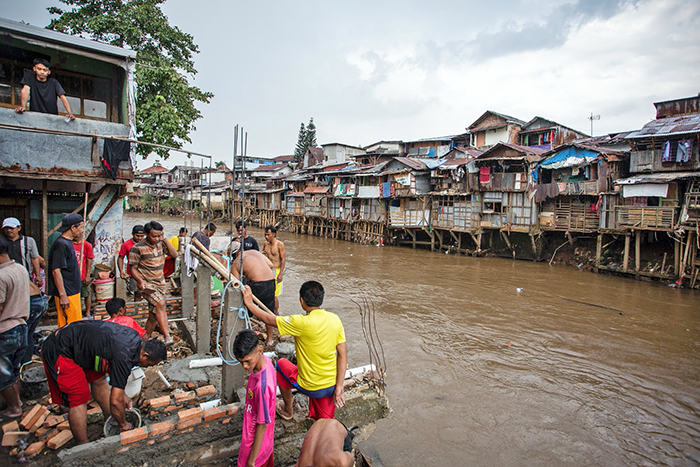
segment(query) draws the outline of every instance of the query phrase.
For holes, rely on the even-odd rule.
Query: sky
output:
[[[411,140],[462,133],[488,109],[528,121],[536,115],[589,134],[591,113],[601,117],[592,123],[594,135],[638,129],[655,116],[653,102],[696,96],[700,91],[700,0],[503,0],[492,2],[466,0],[306,1],[167,0],[162,7],[171,24],[193,35],[201,53],[194,58],[198,73],[191,82],[202,89],[215,93],[211,103],[199,106],[203,115],[185,148],[230,162],[233,151],[233,127],[239,124],[248,135],[248,155],[267,157],[293,153],[301,123],[314,119],[319,144],[338,142],[363,147],[382,140]],[[52,19],[46,8],[59,2],[50,0],[0,0],[2,17],[43,27]],[[173,153],[164,165],[183,164],[185,156]],[[139,168],[149,167],[155,158],[139,162]]]

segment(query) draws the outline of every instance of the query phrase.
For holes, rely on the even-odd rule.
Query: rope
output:
[[[216,338],[216,345],[217,355],[222,361],[224,363],[231,366],[241,364],[235,357],[232,350],[233,342],[233,331],[236,327],[237,323],[239,319],[244,319],[246,329],[252,329],[252,325],[246,308],[242,306],[243,302],[242,298],[237,312],[236,319],[232,325],[226,345],[226,356],[222,353],[220,344],[221,330],[223,318],[226,294],[229,287],[237,281],[231,280],[225,286],[222,294]]]

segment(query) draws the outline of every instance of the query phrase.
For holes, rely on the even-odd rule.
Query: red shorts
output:
[[[298,367],[286,359],[279,359],[276,366],[277,372],[277,382],[280,388],[289,389],[296,389],[309,397],[309,418],[316,420],[321,419],[334,419],[335,405],[333,399],[334,386],[330,388],[314,391],[306,390],[297,383]]]
[[[69,407],[76,407],[87,403],[91,399],[91,394],[89,384],[105,376],[107,374],[85,369],[76,364],[73,360],[59,356],[54,367],[55,372],[57,376],[56,380],[53,379],[45,364],[45,370],[50,391],[53,403]]]

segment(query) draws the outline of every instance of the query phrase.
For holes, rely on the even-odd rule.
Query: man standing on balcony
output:
[[[75,119],[63,88],[57,80],[53,78],[49,78],[50,72],[50,63],[45,59],[34,59],[33,72],[25,71],[24,75],[20,83],[23,85],[21,92],[21,106],[14,110],[18,113],[22,113],[26,110],[57,115],[58,111],[57,99],[59,97],[65,108],[67,115],[71,120]],[[28,110],[27,103],[31,104]]]

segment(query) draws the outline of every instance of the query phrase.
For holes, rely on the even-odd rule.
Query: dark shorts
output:
[[[328,418],[329,419],[334,418],[335,406],[333,399],[333,395],[335,391],[335,385],[322,389],[313,391],[302,388],[297,381],[298,367],[286,359],[283,358],[278,360],[276,364],[277,376],[277,382],[280,388],[289,389],[295,389],[309,397],[309,417],[315,420]]]
[[[48,297],[42,294],[40,295],[35,295],[30,297],[30,314],[27,320],[27,347],[23,359],[23,363],[29,362],[34,354],[38,343],[34,338],[34,334],[37,327],[42,318],[45,314],[48,308]]]
[[[19,325],[0,334],[0,391],[6,389],[14,384],[18,379],[23,358],[27,345],[27,324]]]
[[[257,282],[253,281],[246,282],[249,285],[254,296],[258,298],[273,314],[275,310],[275,294],[276,282],[275,278],[270,280]],[[249,316],[253,316],[252,315],[249,311]]]
[[[59,355],[53,342],[48,340],[54,336],[50,336],[42,347],[41,354],[51,396],[53,403],[68,407],[76,407],[87,403],[91,397],[89,384],[103,377],[107,374],[85,369],[78,365],[71,359]]]
[[[90,287],[90,285],[81,284],[81,290],[80,294],[81,298],[85,298],[90,296],[91,292]]]

